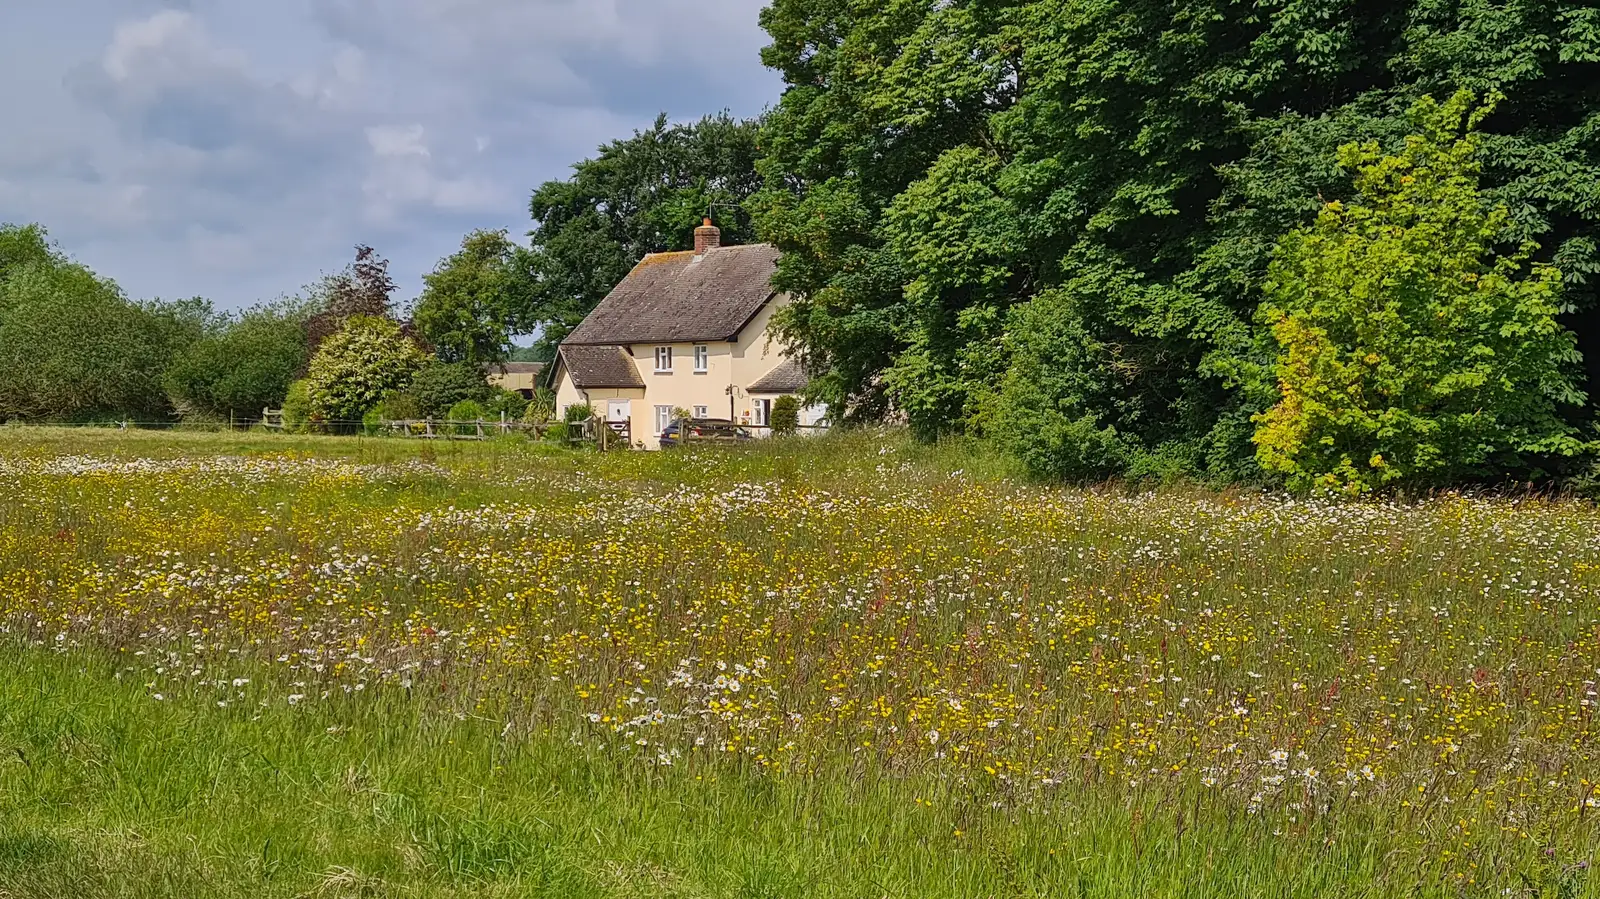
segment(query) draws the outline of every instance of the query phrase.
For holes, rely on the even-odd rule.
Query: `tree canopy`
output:
[[[135,303],[127,299],[117,285],[70,259],[50,244],[42,227],[4,225],[0,227],[0,419],[75,422],[120,419],[159,421],[171,419],[174,411],[163,388],[163,376],[173,358],[202,335],[211,308],[201,301]]]
[[[513,327],[521,333],[541,332],[544,345],[552,348],[648,253],[692,248],[692,231],[709,211],[722,230],[725,244],[747,243],[755,233],[742,203],[761,186],[756,170],[759,127],[755,122],[738,120],[725,113],[687,124],[671,125],[664,114],[649,128],[600,147],[598,155],[575,164],[571,178],[546,182],[533,193],[529,209],[535,224],[526,258],[515,265],[530,274],[533,283],[514,311]]]
[[[1600,17],[1583,5],[1552,0],[1507,4],[1283,0],[1274,3],[1024,0],[990,3],[839,4],[830,0],[776,0],[761,19],[773,40],[763,56],[787,87],[763,134],[763,189],[751,202],[760,232],[784,251],[777,283],[798,297],[778,326],[819,376],[812,389],[838,413],[875,418],[892,405],[924,433],[996,433],[1043,471],[1109,473],[1178,470],[1219,478],[1258,477],[1251,418],[1276,404],[1275,353],[1258,313],[1275,247],[1285,235],[1315,220],[1327,200],[1349,200],[1357,190],[1339,163],[1338,147],[1360,141],[1396,153],[1414,129],[1407,112],[1426,96],[1448,98],[1464,87],[1497,104],[1479,125],[1482,198],[1505,206],[1506,239],[1540,243],[1532,262],[1560,271],[1561,307],[1582,348],[1596,348],[1595,286],[1600,244]]]
[[[528,307],[532,279],[526,267],[528,255],[509,239],[505,231],[478,231],[466,235],[460,251],[442,261],[434,271],[424,276],[425,286],[412,315],[417,332],[432,348],[441,361],[480,364],[505,362],[511,350],[511,329],[514,310]]]

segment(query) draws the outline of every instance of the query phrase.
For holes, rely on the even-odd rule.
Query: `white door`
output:
[[[608,422],[623,422],[629,420],[631,403],[627,400],[619,400],[613,399],[608,401],[608,411],[607,418]]]

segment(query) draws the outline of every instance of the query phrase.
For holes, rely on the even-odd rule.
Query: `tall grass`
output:
[[[353,439],[7,431],[0,439],[0,716],[0,896],[548,895],[553,896],[1600,896],[1591,872],[1600,808],[1595,683],[1600,677],[1600,512],[1580,503],[1438,497],[1422,503],[1321,504],[1183,488],[1138,495],[1022,485],[1003,461],[960,443],[927,448],[873,432],[725,450],[602,456],[507,443],[430,445]]]

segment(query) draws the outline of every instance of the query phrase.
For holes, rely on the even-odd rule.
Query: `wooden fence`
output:
[[[555,427],[566,427],[566,441],[570,444],[595,443],[602,450],[625,449],[632,447],[630,422],[603,422],[595,420],[564,425],[559,422],[527,423],[508,418],[502,414],[498,422],[480,419],[471,421],[446,419],[384,420],[377,424],[375,434],[362,422],[321,422],[325,426],[347,426],[355,433],[401,438],[482,441],[492,437],[518,434],[543,441]],[[282,409],[263,409],[262,426],[273,430],[286,431]]]

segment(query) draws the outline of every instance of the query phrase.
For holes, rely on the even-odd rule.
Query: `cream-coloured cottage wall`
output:
[[[791,297],[781,293],[760,310],[740,333],[733,349],[733,381],[735,385],[735,421],[753,421],[753,398],[745,389],[772,371],[782,359],[782,347],[769,331],[773,314],[788,303]]]
[[[631,347],[637,368],[646,385],[642,403],[635,403],[631,420],[636,442],[641,442],[649,449],[659,448],[656,407],[687,410],[692,414],[697,406],[706,406],[706,418],[722,418],[728,416],[729,404],[728,390],[733,370],[732,346],[724,341],[703,343],[637,344]],[[656,348],[668,345],[672,351],[671,371],[657,371]],[[708,352],[707,371],[696,372],[694,354],[695,346],[705,346]]]

